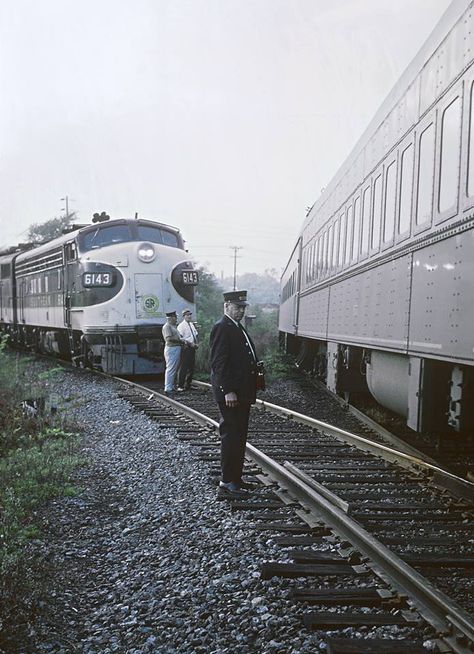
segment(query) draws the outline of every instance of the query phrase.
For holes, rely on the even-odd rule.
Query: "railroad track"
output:
[[[474,628],[472,588],[474,584],[472,545],[474,541],[474,485],[445,471],[410,448],[401,453],[384,444],[328,425],[281,407],[260,401],[251,415],[245,476],[257,484],[248,499],[232,501],[229,508],[234,511],[247,511],[252,526],[283,547],[281,560],[262,563],[261,573],[264,578],[288,577],[293,598],[325,609],[305,612],[304,621],[308,628],[339,634],[349,627],[379,628],[397,624],[408,637],[402,640],[368,639],[354,643],[348,638],[328,638],[328,654],[427,652],[419,645],[428,633],[440,652],[466,654],[474,650]],[[150,385],[144,386],[125,381],[127,388],[121,395],[137,409],[164,424],[176,426],[179,438],[188,442],[201,460],[207,461],[211,476],[216,482],[219,475],[218,427],[215,405],[205,385],[175,400],[162,395]]]

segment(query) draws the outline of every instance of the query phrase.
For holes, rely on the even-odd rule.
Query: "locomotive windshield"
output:
[[[165,245],[178,248],[179,246],[177,235],[175,233],[156,227],[144,225],[138,225],[138,236],[139,240],[142,240]]]
[[[133,239],[130,232],[129,226],[125,224],[119,225],[106,225],[98,227],[93,231],[82,234],[82,241],[81,245],[83,250],[88,250],[102,247],[116,243],[129,241]]]
[[[118,243],[132,241],[146,241],[176,248],[183,248],[178,232],[171,231],[159,226],[128,222],[127,223],[100,225],[95,228],[82,232],[79,236],[79,247],[82,252]]]

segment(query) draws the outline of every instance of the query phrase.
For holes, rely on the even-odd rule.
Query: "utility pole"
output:
[[[233,284],[233,290],[236,290],[236,275],[237,255],[237,251],[244,248],[241,247],[243,246],[230,246],[229,245],[230,249],[234,250],[234,263]]]
[[[67,194],[66,196],[60,199],[63,202],[65,202],[65,209],[62,210],[65,210],[66,217],[69,221],[70,214],[69,213],[69,198]]]

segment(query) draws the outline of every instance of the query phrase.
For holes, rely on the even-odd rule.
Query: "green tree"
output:
[[[207,381],[210,369],[209,354],[209,336],[214,323],[222,316],[223,310],[223,301],[222,290],[214,274],[210,273],[205,267],[199,267],[199,282],[196,292],[197,320],[197,325],[199,333],[199,346],[196,357],[196,370],[197,376]]]
[[[62,230],[71,224],[75,217],[75,213],[73,212],[66,216],[56,217],[41,223],[33,223],[28,230],[28,242],[38,244],[49,241],[62,235]]]

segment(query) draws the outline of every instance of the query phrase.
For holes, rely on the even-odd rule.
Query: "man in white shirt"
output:
[[[194,370],[196,350],[198,346],[198,333],[195,326],[191,320],[193,314],[188,308],[182,311],[183,320],[179,324],[177,328],[181,337],[185,342],[181,355],[181,360],[178,378],[178,392],[190,389]]]

